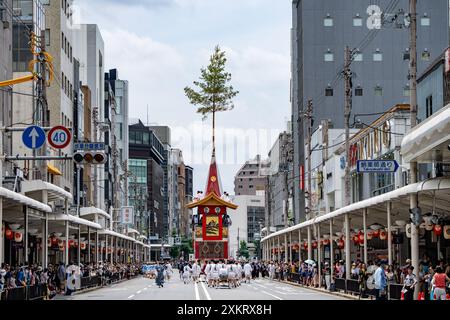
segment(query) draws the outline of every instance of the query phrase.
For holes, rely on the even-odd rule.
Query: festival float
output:
[[[186,207],[190,209],[197,209],[198,222],[195,226],[194,239],[194,245],[195,259],[200,260],[204,260],[208,259],[213,260],[228,259],[229,255],[229,228],[231,219],[229,217],[228,210],[236,210],[238,206],[222,198],[220,183],[217,166],[214,151],[210,167],[204,199],[197,199]]]

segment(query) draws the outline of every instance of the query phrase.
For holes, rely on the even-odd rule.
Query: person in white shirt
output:
[[[219,277],[221,281],[228,281],[228,269],[226,264],[221,261],[219,264]]]
[[[197,262],[198,261],[195,261],[192,267],[192,278],[195,283],[198,283],[199,277],[201,272],[201,268]]]
[[[183,278],[184,284],[189,284],[190,279],[192,270],[189,264],[186,264],[183,269]]]
[[[269,266],[269,276],[270,280],[272,280],[273,281],[275,277],[275,265],[271,262]]]
[[[213,287],[217,287],[219,283],[219,273],[220,267],[218,263],[214,262],[212,266],[211,271],[212,285]]]
[[[173,274],[173,270],[172,266],[170,262],[167,262],[167,264],[165,266],[166,277],[168,281],[170,280]]]
[[[237,269],[236,265],[232,263],[231,262],[228,266],[228,279],[230,286],[230,287],[235,288],[237,287],[237,272],[236,274]]]
[[[205,268],[206,282],[207,280],[208,287],[211,287],[212,285],[212,279],[211,275],[212,267],[212,261],[209,261]]]
[[[244,266],[245,281],[247,284],[247,280],[249,284],[252,276],[252,267],[248,261]]]

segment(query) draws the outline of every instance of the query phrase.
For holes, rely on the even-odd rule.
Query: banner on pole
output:
[[[134,224],[134,207],[122,207],[121,210],[121,221],[122,223],[127,225],[130,224]]]

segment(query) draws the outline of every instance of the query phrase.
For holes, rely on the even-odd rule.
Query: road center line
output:
[[[279,300],[284,300],[281,298],[276,296],[265,291],[260,291],[265,294],[273,297]]]
[[[199,301],[200,299],[199,291],[198,286],[198,284],[196,283],[194,284],[195,292],[196,300]]]
[[[202,289],[203,289],[207,298],[207,300],[212,300],[211,297],[208,292],[204,283],[202,281],[201,283]]]

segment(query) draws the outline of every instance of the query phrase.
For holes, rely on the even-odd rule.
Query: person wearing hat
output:
[[[404,300],[414,300],[414,297],[415,287],[417,283],[417,278],[415,274],[413,273],[414,269],[414,267],[413,266],[409,266],[407,270],[408,273],[405,278],[402,292],[404,293]]]

